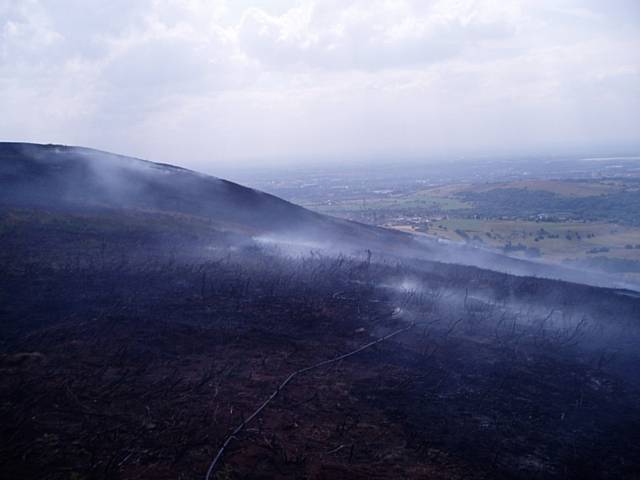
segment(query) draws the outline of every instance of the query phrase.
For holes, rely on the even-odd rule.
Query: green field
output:
[[[374,197],[370,198],[339,200],[335,200],[319,203],[310,203],[302,201],[298,202],[304,206],[323,213],[333,214],[363,210],[374,210],[382,212],[387,211],[396,211],[406,209],[414,209],[421,208],[440,211],[451,211],[471,208],[471,204],[453,197],[440,196],[426,191],[420,191],[409,194],[390,195],[383,198]]]
[[[611,248],[609,254],[625,258],[640,259],[640,249],[626,249],[626,245],[640,245],[640,228],[628,227],[605,223],[545,222],[498,220],[459,219],[455,218],[432,223],[428,234],[452,240],[462,241],[466,238],[458,232],[463,232],[470,238],[479,237],[484,244],[500,247],[508,242],[517,243],[539,248],[544,256],[564,258],[579,255],[587,255],[590,249],[605,247]]]
[[[560,263],[567,262],[619,274],[631,280],[640,280],[640,228],[603,223],[566,223],[517,221],[461,219],[454,218],[431,223],[427,233],[415,232],[449,240],[463,242],[471,242],[493,248],[507,251],[511,255],[527,257],[531,256]],[[405,225],[398,225],[393,227],[405,231],[416,231],[412,227]],[[511,250],[506,250],[506,245],[511,245]]]
[[[390,189],[388,194],[376,190],[369,195],[346,190],[323,202],[298,200],[305,207],[327,214],[413,233],[459,242],[466,242],[505,252],[510,255],[574,264],[640,279],[640,182],[632,178],[602,179],[556,180],[524,179],[504,182],[452,183],[429,188],[418,186],[416,190],[403,193]]]

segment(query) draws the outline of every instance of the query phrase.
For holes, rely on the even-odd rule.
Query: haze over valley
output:
[[[636,289],[640,278],[640,164],[640,156],[628,154],[588,156],[584,155],[470,158],[454,162],[443,160],[425,163],[402,161],[380,165],[374,168],[301,167],[297,169],[239,170],[228,172],[235,178],[316,211],[360,222],[399,230],[442,241],[468,245],[526,259],[573,267],[588,272],[609,274],[608,282],[620,281]]]

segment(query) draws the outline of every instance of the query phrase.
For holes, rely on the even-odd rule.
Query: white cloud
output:
[[[254,8],[245,13],[239,29],[239,39],[242,47],[253,57],[272,68],[304,68],[352,70],[372,70],[402,68],[417,68],[454,57],[473,47],[477,47],[495,39],[503,39],[511,35],[512,29],[500,15],[488,15],[486,11],[454,4],[446,8],[440,3],[434,3],[430,8],[414,9],[406,2],[373,1],[357,2],[323,2],[302,4],[281,16],[270,15],[262,10]]]
[[[215,163],[243,158],[431,155],[437,153],[502,148],[521,149],[566,144],[589,146],[640,143],[640,135],[634,121],[640,102],[640,10],[633,0],[613,0],[605,6],[594,0],[483,0],[316,0],[253,2],[249,0],[219,1],[198,0],[82,1],[0,0],[0,139],[85,144],[215,171]]]

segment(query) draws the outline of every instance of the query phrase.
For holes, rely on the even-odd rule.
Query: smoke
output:
[[[635,366],[640,360],[637,346],[640,342],[640,325],[637,320],[640,309],[637,303],[640,296],[633,292],[606,291],[542,279],[521,279],[509,276],[504,284],[497,278],[490,280],[472,276],[473,270],[469,270],[467,278],[457,277],[454,272],[445,272],[442,277],[434,277],[432,268],[422,273],[418,267],[404,264],[398,274],[388,276],[377,284],[378,288],[388,293],[399,314],[404,319],[415,323],[418,328],[428,332],[433,342],[465,340],[477,341],[500,348],[522,349],[523,352],[530,348],[590,365],[601,365],[606,357],[610,371],[640,382],[640,377]],[[527,291],[533,285],[546,286],[538,291]],[[630,300],[620,302],[619,297]]]
[[[293,263],[286,267],[291,271],[309,263],[338,265],[345,258],[352,269],[347,276],[354,285],[371,285],[389,302],[396,316],[452,334],[463,328],[467,334],[480,331],[487,335],[509,335],[515,331],[524,336],[559,345],[575,343],[578,339],[593,350],[600,348],[619,348],[630,351],[626,346],[639,340],[638,329],[629,306],[638,300],[631,291],[590,290],[586,287],[543,279],[548,278],[602,286],[629,287],[603,275],[511,258],[488,251],[459,245],[444,244],[318,215],[269,195],[183,169],[90,150],[65,147],[23,145],[13,148],[21,159],[2,163],[3,178],[11,178],[1,194],[3,199],[63,208],[101,208],[149,211],[162,214],[172,222],[180,220],[180,227],[197,222],[199,239],[190,241],[186,236],[181,250],[190,249],[191,254],[183,256],[193,262],[200,254],[202,262],[232,254],[251,259],[256,251],[261,258]],[[227,232],[226,236],[215,236],[217,232]],[[323,282],[331,282],[331,272]]]

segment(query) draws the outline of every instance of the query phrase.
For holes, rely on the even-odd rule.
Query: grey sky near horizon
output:
[[[216,173],[216,169],[265,163],[343,162],[356,159],[430,158],[493,152],[523,152],[628,148],[640,146],[640,0],[267,0],[263,1],[159,0],[0,0],[0,140],[83,145]]]

